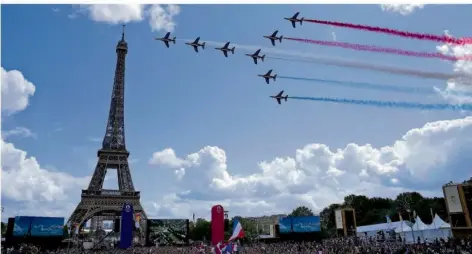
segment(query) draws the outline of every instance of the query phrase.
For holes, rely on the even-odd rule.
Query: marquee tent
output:
[[[418,215],[415,219],[415,222],[411,228],[415,231],[419,231],[428,229],[428,225],[427,225],[423,222],[419,216]]]
[[[444,221],[436,214],[434,218],[432,223],[428,226],[428,229],[444,229],[451,228],[450,224]]]

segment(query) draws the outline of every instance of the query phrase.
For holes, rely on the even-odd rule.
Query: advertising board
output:
[[[158,244],[161,245],[178,245],[185,244],[187,240],[189,225],[189,219],[147,219],[148,233],[148,243],[154,245]]]
[[[292,224],[293,232],[298,233],[303,233],[320,232],[321,230],[320,221],[320,217],[318,216],[301,216],[299,217],[292,217]]]
[[[292,231],[292,221],[291,217],[287,217],[283,218],[280,218],[279,221],[279,233],[283,234],[286,233],[291,233]]]
[[[64,218],[62,217],[44,217],[22,216],[16,216],[13,231],[13,236],[18,237],[58,237],[63,236]]]

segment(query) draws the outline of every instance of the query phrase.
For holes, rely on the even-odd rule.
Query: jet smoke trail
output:
[[[266,56],[266,59],[282,60],[285,61],[300,62],[318,64],[334,65],[336,66],[349,67],[353,68],[366,69],[394,74],[408,75],[413,76],[432,79],[447,80],[457,78],[463,78],[464,81],[468,81],[472,79],[470,75],[465,73],[461,74],[462,73],[451,74],[432,72],[421,71],[419,70],[403,69],[398,67],[377,65],[366,63],[342,60],[320,59],[300,59],[294,58],[276,57]]]
[[[426,104],[407,102],[382,101],[370,100],[361,100],[341,98],[314,97],[288,97],[289,99],[306,100],[337,103],[344,104],[364,105],[371,106],[386,108],[401,108],[410,109],[433,110],[442,110],[465,111],[472,111],[472,104],[450,105],[452,104]]]
[[[454,38],[444,35],[437,35],[418,33],[402,31],[393,29],[377,27],[373,26],[347,23],[330,21],[311,19],[305,19],[304,21],[308,22],[335,26],[340,27],[351,28],[359,30],[369,31],[373,32],[382,33],[404,37],[417,39],[434,41],[461,45],[468,44],[472,44],[472,38],[468,37],[458,38]]]
[[[418,52],[392,48],[380,47],[372,45],[368,45],[356,44],[341,42],[329,41],[317,40],[298,38],[284,37],[284,39],[313,44],[327,46],[342,47],[340,48],[352,49],[360,51],[365,51],[386,53],[390,53],[400,55],[419,57],[430,58],[438,58],[444,60],[452,61],[465,60],[472,60],[472,56],[467,55],[463,56],[450,56],[446,55],[436,52],[432,53],[428,52]]]
[[[230,46],[234,46],[238,49],[249,51],[254,51],[261,49],[263,53],[273,55],[273,56],[266,55],[266,59],[270,59],[310,63],[330,65],[352,68],[365,69],[393,74],[397,74],[415,76],[425,78],[445,80],[456,78],[461,78],[465,80],[472,80],[472,75],[468,74],[469,73],[458,72],[451,74],[431,72],[409,69],[404,69],[399,67],[372,63],[361,62],[330,57],[324,57],[319,55],[296,51],[284,50],[253,45],[249,45],[235,44],[231,43]],[[218,46],[223,46],[226,42],[205,41],[207,45]],[[183,41],[192,42],[194,41],[191,39],[179,39]],[[286,58],[288,57],[295,57],[293,58]]]
[[[308,81],[324,83],[330,84],[347,87],[374,90],[388,91],[404,93],[428,94],[435,94],[436,92],[431,88],[402,87],[392,85],[378,84],[359,82],[355,82],[335,80],[324,79],[310,78],[297,77],[289,76],[284,76],[278,75],[277,78],[280,79],[288,79],[293,80]]]

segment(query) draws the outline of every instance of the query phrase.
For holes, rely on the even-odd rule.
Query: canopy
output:
[[[447,223],[443,220],[442,220],[436,213],[432,223],[429,225],[427,229],[434,229],[449,228],[451,227],[450,224]]]
[[[357,230],[357,233],[371,232],[374,231],[384,231],[393,230],[398,227],[397,226],[401,224],[401,222],[397,221],[398,222],[383,223],[370,225],[362,226],[357,227],[356,232]]]
[[[401,223],[395,228],[395,232],[397,233],[408,232],[412,231],[412,230],[409,223],[407,222],[409,221],[401,221]]]
[[[424,223],[418,215],[415,219],[415,222],[413,226],[412,225],[412,230],[418,231],[419,230],[424,230],[428,229],[429,226]]]

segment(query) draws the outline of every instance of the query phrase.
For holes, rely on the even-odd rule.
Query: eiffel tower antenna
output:
[[[101,149],[97,153],[98,160],[94,172],[87,189],[82,191],[80,202],[69,218],[68,223],[82,227],[90,218],[92,227],[97,227],[96,221],[109,220],[113,220],[119,218],[124,203],[132,204],[135,213],[140,213],[142,218],[140,228],[146,230],[145,226],[147,217],[140,203],[140,192],[135,190],[130,171],[128,159],[129,153],[126,148],[125,137],[124,112],[124,92],[125,70],[125,60],[128,49],[127,43],[124,39],[124,31],[125,25],[123,25],[122,36],[116,47],[117,59],[114,81],[107,123]],[[118,180],[118,190],[111,190],[103,189],[103,184],[105,180],[105,176],[108,170],[117,170]],[[145,232],[141,232],[141,236],[145,236]]]
[[[124,23],[122,26],[122,41],[124,41],[124,40],[125,36],[124,38],[125,34],[125,29],[126,25]]]

